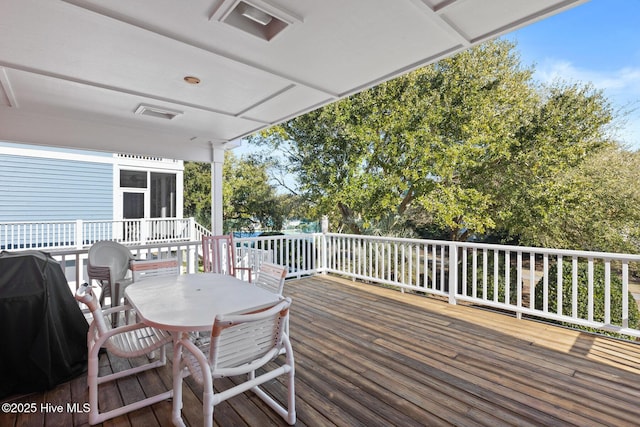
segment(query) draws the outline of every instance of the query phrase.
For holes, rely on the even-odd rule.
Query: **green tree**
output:
[[[564,211],[553,210],[595,187],[574,180],[572,185],[567,185],[568,171],[577,169],[588,159],[613,145],[608,140],[607,129],[615,115],[603,94],[589,85],[556,82],[540,87],[532,78],[533,69],[522,66],[514,45],[503,39],[481,45],[287,122],[253,138],[253,142],[284,150],[291,172],[298,176],[302,196],[312,202],[316,215],[328,214],[339,228],[357,234],[386,229],[394,234],[409,227],[436,236],[446,235],[450,240],[465,240],[471,235],[498,235],[534,243],[552,241],[549,237],[553,230],[550,217]],[[572,237],[567,244],[579,249],[582,241]]]
[[[588,198],[591,191],[599,186],[597,174],[590,174],[580,179],[573,179],[581,174],[581,164],[599,158],[605,169],[607,156],[602,157],[598,154],[614,148],[607,135],[607,127],[613,118],[612,108],[601,91],[596,90],[589,84],[584,85],[556,82],[551,86],[542,88],[540,100],[529,123],[521,128],[511,152],[512,161],[506,164],[503,176],[507,179],[495,190],[506,205],[502,212],[500,228],[509,234],[518,236],[523,243],[586,249],[592,245],[585,246],[585,239],[571,237],[570,230],[566,229],[566,239],[559,238],[557,226],[560,218],[578,214],[593,219],[602,212],[591,211],[594,215],[587,213],[590,209],[588,204],[581,204],[580,199]],[[583,233],[583,227],[577,227],[576,231]]]
[[[268,229],[280,230],[290,208],[289,196],[278,195],[274,187],[270,185],[265,166],[251,158],[237,158],[232,152],[226,152],[223,170],[223,215],[225,232],[232,231],[253,231],[257,223]],[[211,171],[209,163],[186,162],[184,176],[185,198],[185,215],[194,217],[203,225],[210,228],[211,206]]]
[[[447,230],[451,239],[465,239],[470,232],[482,233],[495,227],[494,193],[486,190],[494,178],[494,166],[507,159],[523,117],[528,116],[535,105],[534,93],[530,88],[531,70],[522,68],[510,42],[496,40],[430,66],[426,67],[285,123],[257,140],[275,147],[288,144],[289,160],[300,181],[303,193],[316,203],[318,213],[329,213],[350,232],[362,233],[382,222],[406,226],[403,217],[410,206],[422,208],[438,228]]]
[[[259,224],[269,229],[280,230],[286,215],[282,198],[277,195],[274,187],[269,184],[269,179],[264,165],[251,158],[243,158],[239,159],[228,151],[225,155],[225,161],[223,171],[223,196],[224,204],[223,211],[225,222],[225,227],[236,230],[253,231],[255,226]]]
[[[186,161],[184,165],[183,183],[184,187],[184,215],[187,217],[194,217],[197,222],[208,228],[211,226],[211,165],[208,163]]]
[[[618,148],[612,147],[593,154],[576,167],[564,169],[554,175],[553,185],[549,185],[546,191],[558,201],[548,204],[544,215],[540,215],[536,227],[523,228],[523,237],[529,243],[548,247],[577,248],[586,250],[637,253],[640,247],[640,189],[637,184],[640,167],[640,152],[631,153]]]

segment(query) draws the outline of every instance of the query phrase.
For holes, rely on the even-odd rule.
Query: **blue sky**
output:
[[[516,41],[523,65],[535,65],[535,78],[540,81],[550,81],[556,78],[561,78],[570,82],[591,82],[597,89],[602,89],[615,108],[635,109],[626,118],[626,124],[617,133],[618,138],[630,148],[640,150],[640,0],[592,0],[584,4],[528,26],[504,37]]]

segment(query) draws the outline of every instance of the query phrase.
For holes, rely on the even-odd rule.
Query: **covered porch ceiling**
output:
[[[5,0],[0,3],[0,141],[6,141],[202,161],[212,161],[212,147],[233,148],[241,138],[477,44],[587,1],[585,0],[189,0]],[[188,77],[199,78],[199,83],[191,84]]]

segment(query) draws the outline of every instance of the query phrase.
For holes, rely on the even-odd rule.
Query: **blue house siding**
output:
[[[113,215],[113,163],[90,162],[64,159],[0,154],[0,222],[50,221],[111,219]]]
[[[173,191],[175,213],[182,217],[182,191],[183,163],[174,160],[122,155],[72,149],[46,147],[0,141],[0,249],[29,248],[89,244],[96,239],[113,238],[123,233],[122,225],[105,225],[104,221],[122,220],[126,201],[124,197],[128,192],[144,194],[144,212],[155,212],[150,209],[151,202],[160,203],[150,198],[157,180],[153,180],[145,189],[120,187],[120,170],[141,171],[152,178],[156,175],[173,175],[174,187],[164,192]],[[78,229],[76,220],[83,220],[82,229]],[[98,221],[98,226],[90,221]]]

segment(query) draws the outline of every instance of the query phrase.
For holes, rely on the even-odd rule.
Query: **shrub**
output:
[[[595,263],[593,274],[593,321],[605,322],[605,270],[603,265]],[[584,319],[588,319],[588,272],[587,265],[583,263],[578,266],[577,295],[577,317]],[[612,272],[610,282],[611,324],[622,327],[622,283],[620,278]],[[571,316],[573,295],[572,280],[572,263],[564,260],[562,271],[562,314]],[[549,268],[548,311],[557,312],[557,281],[558,269],[556,263]],[[638,307],[632,295],[629,292],[629,328],[638,328],[639,314]],[[542,279],[535,285],[535,308],[543,310],[543,281]],[[592,328],[559,322],[564,325],[579,329],[621,338],[621,334]]]

